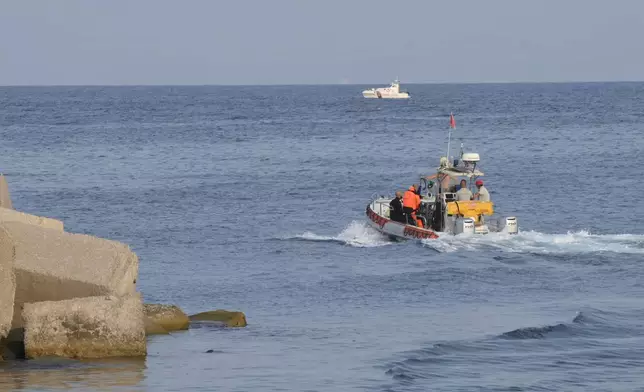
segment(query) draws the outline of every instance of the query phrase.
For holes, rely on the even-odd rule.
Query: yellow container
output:
[[[465,217],[473,218],[477,218],[481,215],[491,215],[494,213],[493,204],[492,202],[487,202],[474,200],[472,201],[456,201],[447,203],[447,211],[448,215],[461,215]]]

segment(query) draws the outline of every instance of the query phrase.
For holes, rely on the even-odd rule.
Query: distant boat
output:
[[[364,98],[375,98],[398,99],[406,99],[410,98],[410,94],[408,92],[400,90],[400,85],[399,80],[396,79],[389,87],[377,88],[373,88],[363,91],[362,94]]]

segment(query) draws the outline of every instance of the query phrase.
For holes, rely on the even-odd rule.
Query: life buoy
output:
[[[376,94],[378,98],[382,98],[380,91],[377,91]]]

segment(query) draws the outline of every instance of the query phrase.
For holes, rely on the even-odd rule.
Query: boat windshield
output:
[[[476,170],[467,172],[463,171],[455,170],[451,167],[444,169],[440,169],[437,174],[424,177],[424,179],[433,181],[436,187],[440,186],[442,192],[447,192],[449,193],[457,191],[460,185],[461,180],[466,180],[468,184],[468,188],[473,189],[475,180],[484,175],[482,171]]]

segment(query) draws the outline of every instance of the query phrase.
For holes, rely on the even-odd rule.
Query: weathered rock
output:
[[[6,208],[8,209],[12,209],[12,203],[6,180],[3,174],[0,174],[0,207]]]
[[[144,315],[149,318],[168,332],[180,330],[186,330],[189,328],[190,320],[186,314],[178,307],[174,305],[156,304],[144,304]]]
[[[120,296],[135,293],[138,270],[138,257],[124,244],[83,234],[73,234],[15,222],[6,222],[2,224],[13,240],[15,248],[14,270],[16,281],[14,312],[12,328],[21,328],[20,305],[27,303],[45,301],[56,301],[74,298],[107,295],[115,295]]]
[[[42,227],[60,231],[64,231],[64,225],[62,221],[50,218],[33,215],[7,208],[0,207],[0,224],[7,222],[18,222]]]
[[[145,356],[147,352],[141,296],[137,293],[126,297],[106,296],[79,298],[61,301],[48,301],[24,304],[23,312],[25,353],[28,359],[48,356],[74,358],[95,358]]]
[[[7,336],[11,325],[14,306],[15,284],[16,286],[14,271],[15,253],[15,249],[13,241],[9,234],[4,228],[0,226],[0,339]]]
[[[145,330],[145,334],[148,335],[152,335],[169,334],[169,332],[150,318],[144,315],[143,317]]]
[[[190,321],[207,321],[220,322],[229,327],[243,327],[247,326],[246,318],[243,312],[222,310],[219,310],[204,312],[196,314],[190,316]]]

